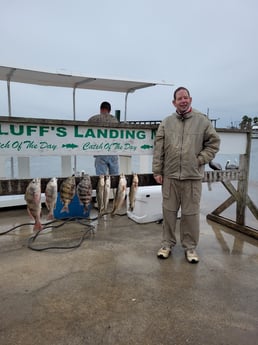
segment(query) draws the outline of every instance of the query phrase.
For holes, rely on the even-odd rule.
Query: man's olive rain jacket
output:
[[[160,124],[156,134],[152,165],[154,175],[161,175],[170,178],[183,180],[187,179],[196,180],[203,178],[204,168],[205,164],[212,160],[217,152],[219,151],[220,139],[210,120],[203,114],[195,110],[185,114],[183,119],[181,115],[175,113],[165,118]]]

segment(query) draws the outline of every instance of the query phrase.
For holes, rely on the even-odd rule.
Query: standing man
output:
[[[156,182],[162,185],[163,209],[163,227],[162,246],[157,254],[158,258],[167,259],[171,253],[172,249],[176,244],[176,236],[175,234],[178,210],[181,206],[180,237],[181,244],[185,251],[185,255],[188,262],[193,263],[197,263],[199,259],[195,249],[198,245],[200,228],[200,203],[203,177],[205,164],[211,161],[215,156],[219,149],[220,139],[212,125],[210,120],[203,114],[191,108],[192,98],[188,90],[184,87],[180,87],[175,90],[173,104],[177,111],[164,119],[161,123],[156,134],[153,158],[153,172]]]
[[[99,156],[94,156],[95,158],[95,163],[96,175],[118,175],[119,173],[119,160],[117,155],[97,155]],[[107,123],[118,123],[118,121],[114,116],[110,114],[111,111],[111,107],[110,103],[105,101],[101,103],[100,108],[100,114],[96,115],[93,116],[89,118],[88,122],[93,123],[99,125]]]

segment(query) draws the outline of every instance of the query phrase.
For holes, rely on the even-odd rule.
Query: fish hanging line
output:
[[[62,223],[58,225],[54,226],[52,224],[56,222],[60,222],[60,220],[54,220],[44,224],[44,225],[43,229],[36,232],[33,236],[29,237],[27,247],[32,250],[37,251],[43,251],[53,249],[74,249],[80,247],[83,242],[86,238],[88,234],[94,234],[95,230],[94,226],[90,223],[86,223],[81,220],[85,220],[85,218],[81,217],[71,217],[69,218],[65,218],[61,219]],[[86,229],[84,229],[83,233],[79,240],[75,245],[65,246],[49,246],[37,248],[37,247],[32,246],[32,243],[36,243],[35,242],[39,234],[44,234],[44,230],[48,229],[49,228],[58,228],[70,222],[74,222],[75,221],[84,226],[86,226]],[[4,235],[19,228],[23,226],[29,225],[33,225],[33,223],[25,223],[16,226],[1,233],[0,232],[0,236]],[[86,219],[86,221],[92,221],[96,219],[94,219]]]

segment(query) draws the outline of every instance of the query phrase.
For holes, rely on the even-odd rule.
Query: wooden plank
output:
[[[238,224],[234,221],[224,217],[213,214],[208,214],[206,218],[220,224],[233,229],[240,232],[252,237],[256,239],[258,239],[258,230],[251,227],[245,225],[245,226]]]
[[[234,197],[235,201],[241,201],[241,197],[240,195],[230,181],[222,181],[222,183],[224,186],[233,197]]]
[[[243,225],[245,224],[245,220],[246,200],[248,188],[248,177],[247,179],[249,172],[249,159],[247,159],[247,155],[240,155],[239,169],[243,172],[244,178],[240,179],[239,178],[237,191],[238,191],[240,198],[237,203],[236,212],[236,222]]]
[[[235,198],[231,196],[226,200],[213,211],[212,214],[218,215],[224,211],[229,207],[235,202]]]
[[[247,205],[249,209],[257,220],[258,220],[258,209],[255,205],[253,201],[252,201],[248,195],[247,194],[247,198],[246,205]]]
[[[231,228],[222,225],[213,220],[207,219],[207,223],[212,229],[214,231],[215,235],[219,242],[223,247],[223,248],[227,248],[228,246],[228,242],[226,241],[225,240],[222,234],[222,233],[226,233],[232,236],[239,236],[238,231],[236,235],[235,235]],[[253,237],[246,235],[246,236],[242,241],[242,243],[248,243],[252,245],[254,245],[255,244],[254,239]]]

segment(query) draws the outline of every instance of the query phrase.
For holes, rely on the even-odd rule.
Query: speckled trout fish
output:
[[[27,204],[27,209],[28,213],[30,216],[35,222],[33,229],[34,231],[38,231],[43,229],[43,227],[40,220],[41,214],[41,179],[39,178],[34,178],[29,184],[26,189],[25,193],[24,198]]]
[[[105,183],[105,179],[104,175],[100,175],[98,181],[96,191],[96,196],[98,207],[99,213],[101,216],[104,210],[104,193]]]
[[[106,175],[105,179],[104,192],[103,200],[104,202],[104,212],[107,212],[109,201],[111,186],[111,180],[110,175]]]
[[[113,204],[113,209],[111,213],[112,216],[115,215],[118,210],[122,208],[125,198],[126,194],[127,182],[124,174],[122,173],[121,172],[119,179],[118,187],[117,188],[115,198]]]
[[[63,209],[62,207],[61,213],[64,212],[69,212],[69,205],[74,197],[75,196],[76,188],[76,181],[75,176],[72,176],[67,178],[61,183],[60,190],[60,198],[63,204]]]
[[[58,188],[57,183],[57,179],[58,178],[54,177],[50,179],[46,186],[45,193],[45,203],[48,210],[47,220],[50,220],[54,219],[54,210],[56,206],[57,198],[57,190]]]
[[[129,211],[133,211],[135,204],[136,193],[138,189],[138,186],[139,180],[138,176],[135,172],[133,175],[132,183],[130,187],[129,194]]]
[[[77,186],[77,193],[79,200],[82,205],[84,205],[84,213],[88,211],[88,208],[91,202],[92,198],[92,188],[91,179],[89,175],[87,174],[83,174],[79,183]]]

